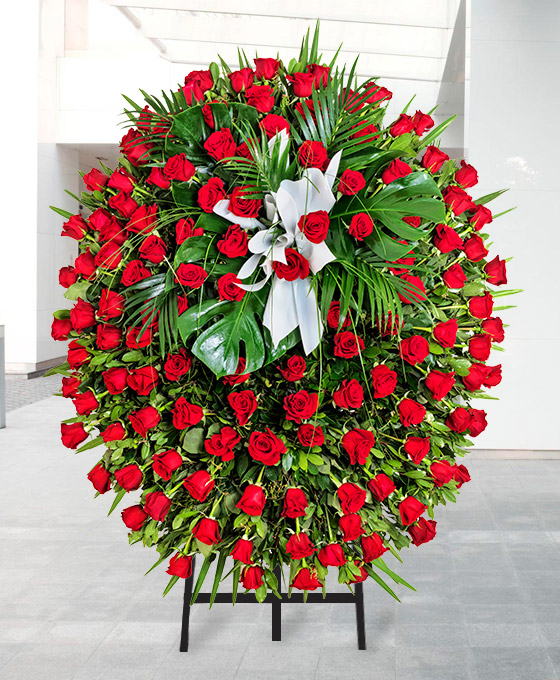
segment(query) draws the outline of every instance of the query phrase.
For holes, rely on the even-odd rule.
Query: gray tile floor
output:
[[[59,420],[72,414],[72,404],[52,397],[12,411],[7,429],[0,431],[0,477],[3,489],[0,504],[0,679],[6,680],[165,680],[201,676],[216,680],[322,679],[353,680],[554,680],[560,679],[560,454],[557,460],[473,460],[468,464],[474,481],[464,486],[458,505],[439,509],[437,540],[404,553],[405,564],[397,571],[417,587],[416,593],[400,588],[401,605],[369,582],[365,586],[368,651],[360,652],[356,647],[354,612],[351,605],[286,605],[283,611],[283,643],[270,642],[270,607],[256,604],[217,605],[210,611],[203,605],[193,607],[190,653],[178,652],[182,599],[179,585],[164,600],[160,596],[167,579],[163,568],[142,576],[155,560],[153,551],[129,545],[118,512],[106,518],[111,498],[95,499],[85,475],[97,458],[96,450],[76,456],[59,443]]]
[[[17,375],[8,375],[6,378],[6,411],[9,412],[22,407],[52,396],[56,392],[60,392],[61,380],[61,376],[57,375],[27,379],[26,377]]]

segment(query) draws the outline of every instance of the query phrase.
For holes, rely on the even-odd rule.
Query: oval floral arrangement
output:
[[[195,589],[195,598],[211,563],[216,559],[215,593],[231,555],[235,585],[255,590],[258,601],[277,588],[273,567],[289,564],[289,586],[307,591],[324,587],[328,567],[336,567],[340,583],[352,584],[370,577],[396,597],[386,580],[408,585],[383,561],[383,553],[430,541],[435,535],[434,506],[454,499],[470,474],[459,461],[473,438],[486,428],[485,412],[468,404],[501,381],[501,365],[487,365],[491,348],[504,339],[502,320],[494,314],[494,287],[506,283],[505,261],[488,257],[484,228],[493,218],[485,204],[501,192],[475,199],[465,191],[477,184],[477,171],[463,160],[457,165],[435,143],[450,120],[435,128],[430,113],[402,113],[396,121],[383,122],[390,91],[371,80],[357,85],[354,66],[348,71],[320,63],[316,34],[287,66],[275,58],[241,59],[235,72],[223,62],[186,75],[184,86],[159,98],[144,94],[144,108],[127,99],[130,128],[121,142],[122,155],[115,171],[102,165],[83,176],[87,190],[79,199],[91,212],[87,218],[57,210],[66,220],[62,234],[78,240],[80,253],[73,265],[60,270],[60,282],[75,307],[55,313],[52,337],[69,342],[67,363],[54,370],[63,374],[62,394],[74,402],[78,416],[62,423],[62,442],[79,452],[102,445],[104,452],[88,476],[97,493],[116,492],[112,510],[131,492],[139,490],[121,513],[131,541],[155,546],[173,583],[191,574],[193,554],[202,553],[204,560]]]

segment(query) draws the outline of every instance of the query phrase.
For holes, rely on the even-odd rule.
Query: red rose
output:
[[[116,422],[111,424],[101,433],[103,441],[106,443],[113,441],[119,441],[126,438],[126,432],[123,426],[120,422]]]
[[[282,515],[284,517],[295,519],[295,518],[306,515],[306,509],[309,503],[303,490],[298,488],[287,488],[284,499]]]
[[[220,277],[217,282],[219,300],[238,301],[242,300],[245,295],[246,291],[238,286],[243,283],[236,275],[230,272]]]
[[[207,453],[213,455],[221,457],[222,462],[226,462],[234,458],[233,448],[238,444],[241,438],[234,429],[228,426],[226,426],[221,429],[219,433],[214,434],[203,442]]]
[[[489,334],[493,342],[497,343],[501,343],[504,339],[504,331],[503,324],[502,320],[498,317],[492,317],[484,320],[481,324],[482,329],[485,333]]]
[[[95,263],[95,257],[88,249],[77,257],[74,263],[75,272],[87,279],[91,279],[95,276],[97,267]]]
[[[163,167],[152,167],[150,173],[150,174],[146,180],[146,183],[157,187],[165,190],[169,189],[171,185],[171,181],[166,177]]]
[[[101,350],[108,351],[117,348],[121,344],[122,334],[120,328],[109,324],[100,324],[97,326],[96,337],[96,341],[97,347]]]
[[[352,465],[358,464],[364,465],[375,443],[375,438],[372,432],[365,430],[356,428],[346,433],[342,438],[341,443],[346,452],[349,456]]]
[[[87,433],[82,422],[68,424],[64,423],[61,424],[61,440],[64,446],[68,448],[76,449],[88,436]]]
[[[322,168],[327,160],[328,158],[326,149],[321,141],[313,141],[307,140],[299,147],[298,154],[298,161],[301,166],[304,167]]]
[[[320,426],[314,426],[311,424],[302,424],[298,429],[297,433],[300,444],[304,447],[322,446],[325,441],[324,433]]]
[[[201,227],[195,228],[195,224],[192,218],[186,219],[181,219],[177,222],[175,230],[176,232],[176,243],[179,245],[183,243],[186,239],[194,236],[198,236],[203,234],[203,228]]]
[[[462,485],[462,484],[468,482],[471,478],[469,473],[467,469],[464,465],[458,465],[460,466],[455,465],[454,468],[455,480],[459,489]]]
[[[205,92],[212,89],[214,85],[213,79],[210,70],[193,70],[186,76],[184,81],[185,85],[181,88],[185,96],[186,101],[189,106],[194,105],[195,102],[203,100],[203,96]]]
[[[101,463],[99,463],[88,473],[87,477],[98,493],[103,494],[108,491],[111,487],[110,481],[111,477],[108,471],[103,467]]]
[[[161,263],[165,257],[167,249],[165,242],[159,237],[152,234],[143,240],[139,248],[139,253],[141,257],[155,264]]]
[[[246,514],[252,516],[261,516],[266,502],[266,497],[261,486],[248,484],[242,496],[236,505],[236,507]]]
[[[450,413],[446,420],[447,427],[452,431],[461,433],[467,430],[471,422],[472,417],[468,410],[462,407],[459,407]]]
[[[284,117],[276,114],[267,114],[259,123],[260,128],[264,131],[269,140],[284,129],[289,135],[290,129],[290,124]]]
[[[468,345],[471,356],[478,361],[485,361],[489,358],[491,349],[492,340],[490,335],[486,334],[481,334],[479,335],[475,335],[470,338]]]
[[[315,77],[313,73],[296,72],[291,75],[286,75],[286,79],[291,83],[294,96],[303,98],[305,97],[309,97],[312,93],[315,82]]]
[[[439,171],[445,162],[449,160],[449,156],[445,153],[435,146],[428,146],[422,160],[422,166],[430,172],[435,173]]]
[[[121,516],[124,523],[127,527],[133,531],[139,531],[147,519],[148,515],[139,504],[125,509],[122,511]]]
[[[338,544],[328,544],[319,551],[318,558],[323,566],[341,566],[346,564],[346,558],[342,547]]]
[[[352,126],[352,129],[357,129],[351,136],[352,139],[362,139],[357,144],[374,144],[376,139],[380,137],[380,132],[378,128],[373,124],[369,124],[363,125],[363,122]]]
[[[292,534],[288,540],[285,548],[286,552],[291,558],[293,560],[298,560],[311,556],[317,549],[310,540],[308,536],[303,532],[296,534]]]
[[[303,420],[308,419],[315,415],[318,409],[318,395],[315,393],[309,393],[303,389],[297,392],[286,396],[283,403],[286,414],[286,419],[291,420],[299,424]]]
[[[475,437],[485,430],[487,426],[486,413],[484,410],[470,408],[468,412],[470,417],[468,428],[470,436]]]
[[[286,363],[286,368],[284,369],[277,367],[284,379],[291,382],[295,382],[300,380],[303,378],[306,368],[306,364],[305,359],[301,356],[291,356]]]
[[[141,326],[128,328],[125,343],[127,347],[133,349],[137,349],[146,347],[150,345],[153,339],[154,330],[153,325],[148,326],[140,336]]]
[[[79,240],[83,238],[88,229],[88,225],[81,215],[74,215],[69,218],[69,220],[63,224],[61,235],[66,236]]]
[[[498,365],[493,367],[487,366],[488,374],[486,378],[482,384],[486,387],[492,387],[497,385],[501,382],[502,378],[502,365]]]
[[[488,368],[484,364],[474,363],[470,366],[468,375],[461,377],[466,388],[470,391],[475,391],[480,389],[488,376]]]
[[[402,177],[404,177],[412,173],[412,168],[405,162],[397,158],[391,162],[383,172],[381,176],[382,181],[387,185],[392,182]]]
[[[121,149],[131,164],[136,167],[145,164],[149,161],[149,152],[153,145],[149,143],[142,143],[143,135],[134,129],[129,129],[125,136],[121,139],[120,146]]]
[[[246,186],[236,186],[231,193],[229,197],[229,208],[234,215],[249,218],[255,218],[257,217],[262,204],[260,199],[251,198],[254,192],[252,190],[250,186],[244,185]]]
[[[109,177],[102,172],[95,168],[88,173],[83,176],[83,180],[86,186],[87,190],[91,192],[96,191],[100,191],[104,188],[108,181]]]
[[[181,553],[177,553],[170,559],[169,566],[166,573],[172,576],[177,576],[184,579],[189,578],[192,574],[192,557],[183,555]]]
[[[156,491],[157,492],[151,492],[146,495],[144,503],[144,510],[151,518],[157,521],[163,521],[167,515],[171,506],[172,501],[164,493]]]
[[[329,217],[326,211],[321,210],[319,211],[314,211],[302,216],[297,224],[299,228],[310,242],[316,244],[323,242],[327,237],[329,226]]]
[[[363,240],[373,232],[374,221],[367,213],[361,212],[353,216],[348,230],[350,235],[359,241]]]
[[[95,315],[95,309],[90,303],[86,302],[79,297],[76,303],[70,313],[70,319],[73,329],[79,332],[96,324]]]
[[[246,567],[242,573],[240,581],[246,590],[256,590],[263,585],[264,570],[258,565]]]
[[[434,480],[435,486],[440,487],[450,482],[454,477],[454,469],[447,460],[436,460],[430,464],[430,473]]]
[[[227,257],[232,258],[244,256],[248,253],[248,239],[246,231],[238,225],[231,225],[223,237],[217,243],[217,247],[220,253]]]
[[[433,240],[434,244],[439,251],[445,254],[457,249],[461,250],[463,247],[463,242],[461,238],[453,228],[443,224],[438,224],[436,228],[436,232]]]
[[[305,121],[309,116],[316,124],[317,122],[316,115],[313,102],[310,98],[306,100],[300,100],[296,103],[294,108],[302,117]]]
[[[433,539],[436,533],[436,528],[437,522],[433,520],[427,520],[423,518],[420,518],[417,523],[409,528],[408,531],[412,538],[412,542],[416,547]]]
[[[459,263],[455,263],[450,267],[446,270],[442,276],[443,281],[447,287],[453,289],[457,289],[461,288],[465,285],[467,278],[464,272]]]
[[[108,182],[108,187],[127,193],[131,193],[134,187],[133,178],[124,168],[117,168],[111,175]]]
[[[365,179],[361,172],[347,169],[342,174],[338,186],[338,191],[345,195],[353,195],[357,193],[365,187]]]
[[[224,376],[222,379],[223,383],[232,386],[237,384],[241,384],[247,381],[250,377],[250,373],[244,373],[246,366],[246,359],[240,356],[238,363],[238,365],[234,374],[228,376]]]
[[[212,177],[206,184],[201,187],[198,193],[198,203],[202,210],[207,213],[212,213],[215,206],[218,202],[227,198],[222,180],[216,177]]]
[[[241,538],[237,540],[237,541],[233,549],[230,554],[234,560],[237,560],[247,565],[252,564],[251,554],[253,547],[253,542],[246,539]]]
[[[458,328],[458,324],[456,319],[450,319],[449,321],[437,323],[433,330],[433,334],[434,338],[442,347],[451,348],[455,345]]]
[[[140,368],[131,370],[127,378],[127,383],[130,388],[142,396],[147,396],[155,387],[157,385],[159,376],[157,370],[152,366],[145,366]]]
[[[188,181],[193,177],[196,172],[195,167],[186,157],[184,153],[172,156],[168,159],[164,167],[164,173],[169,179],[184,182]]]
[[[188,300],[186,296],[178,295],[177,298],[178,312],[178,316],[179,316],[185,312],[188,308],[189,307]]]
[[[157,226],[157,214],[158,206],[154,205],[150,206],[146,205],[142,205],[135,210],[130,217],[130,219],[126,226],[127,231],[132,234],[143,234],[145,235],[154,230]]]
[[[233,392],[228,395],[228,401],[237,418],[240,425],[245,425],[256,410],[258,406],[258,403],[252,390],[244,390],[239,392]]]
[[[146,437],[148,430],[156,426],[161,421],[161,416],[155,408],[151,406],[146,406],[130,414],[128,418],[133,428],[142,438]]]
[[[366,100],[368,103],[377,104],[381,101],[385,100],[389,101],[392,97],[392,92],[387,89],[387,88],[379,86],[375,83],[371,83],[371,85],[367,89],[368,98]]]
[[[151,276],[151,272],[144,265],[139,259],[129,261],[122,273],[121,278],[121,283],[125,286],[130,286],[142,280]]]
[[[407,427],[420,424],[424,419],[426,412],[425,408],[417,402],[409,398],[405,398],[399,403],[398,408],[400,420],[403,426]]]
[[[485,225],[492,222],[493,220],[492,212],[484,205],[476,205],[476,203],[472,209],[474,213],[470,216],[469,221],[473,226],[476,231],[480,231]]]
[[[484,295],[471,298],[468,304],[469,312],[474,318],[485,319],[491,317],[493,306],[493,297],[487,290]]]
[[[421,279],[417,276],[406,273],[399,276],[401,281],[405,281],[409,285],[405,294],[401,293],[398,293],[398,297],[403,303],[408,304],[412,303],[414,301],[419,301],[426,300],[427,298],[425,287]]]
[[[337,490],[337,495],[340,501],[342,512],[346,514],[355,513],[362,508],[366,500],[366,491],[354,483],[345,482]]]
[[[425,438],[410,436],[405,441],[403,448],[406,453],[415,465],[419,465],[420,463],[430,451],[430,437]]]
[[[267,432],[254,432],[250,434],[248,448],[250,456],[256,461],[261,462],[265,465],[274,465],[278,463],[281,457],[287,450],[283,441],[274,435],[270,429],[266,428]]]
[[[505,260],[502,260],[497,256],[485,265],[484,270],[488,277],[488,284],[497,285],[507,284],[506,265]]]
[[[476,169],[471,165],[467,164],[465,160],[461,160],[461,168],[455,172],[454,178],[456,182],[466,189],[476,185],[478,182],[478,175]]]
[[[188,357],[184,348],[180,348],[177,354],[168,355],[167,359],[164,365],[164,371],[167,379],[171,381],[177,381],[190,370],[193,361]]]
[[[190,263],[181,263],[177,269],[176,272],[175,280],[182,285],[187,286],[193,289],[197,289],[201,287],[207,278],[208,274],[201,266]]]
[[[234,71],[226,75],[230,80],[233,90],[238,93],[251,86],[253,82],[254,74],[252,69],[248,67],[235,71]]]
[[[378,399],[388,396],[394,392],[397,384],[397,373],[386,366],[386,365],[381,364],[372,369],[371,372],[372,382],[374,390],[374,398]]]
[[[230,158],[236,155],[236,143],[229,128],[221,128],[210,135],[203,145],[205,149],[211,157],[218,161],[226,158]]]
[[[344,380],[339,388],[333,394],[333,399],[335,403],[339,408],[350,409],[355,409],[360,408],[363,402],[363,388],[357,380],[352,379],[350,380]]]
[[[413,366],[423,362],[429,354],[429,343],[423,336],[415,335],[400,341],[399,352],[401,357],[408,363]]]
[[[274,105],[275,100],[274,95],[274,90],[269,85],[253,85],[246,89],[245,94],[248,104],[255,107],[259,112],[264,113],[270,112]]]
[[[124,310],[125,298],[121,295],[109,289],[102,289],[101,296],[99,302],[98,316],[103,320],[107,320],[121,316]]]
[[[108,204],[111,209],[118,212],[123,217],[129,220],[138,208],[138,204],[134,200],[128,193],[120,192],[115,195],[110,197],[108,201]]]
[[[432,117],[417,110],[412,118],[412,122],[414,126],[414,130],[419,137],[423,135],[427,131],[433,128],[434,124]]]
[[[454,186],[448,186],[443,193],[443,199],[445,203],[452,211],[456,215],[460,215],[466,211],[474,208],[474,204],[470,195],[469,195],[461,188]]]
[[[414,124],[411,117],[406,114],[401,114],[397,120],[391,125],[390,130],[390,134],[395,137],[411,132],[414,128]]]
[[[103,245],[95,256],[94,261],[97,267],[109,270],[113,270],[116,269],[122,260],[122,252],[118,244],[112,240]]]
[[[76,409],[77,414],[86,416],[89,415],[98,408],[99,404],[94,394],[89,390],[83,393],[80,393],[72,399],[74,405]]]
[[[361,541],[362,553],[364,562],[368,563],[381,557],[384,553],[390,550],[384,546],[382,538],[376,533],[375,533],[370,536],[362,536]]]
[[[67,398],[76,396],[78,393],[78,389],[81,383],[79,379],[75,377],[62,377],[62,393],[63,397]]]
[[[62,287],[67,288],[72,285],[77,281],[78,277],[73,266],[69,266],[67,267],[62,267],[59,271],[59,283]]]
[[[193,404],[187,401],[185,397],[179,397],[176,402],[172,411],[173,419],[172,417],[173,424],[176,429],[185,429],[188,427],[198,424],[204,417],[204,411],[199,405]]]
[[[348,359],[358,355],[365,345],[363,339],[356,335],[350,331],[344,331],[336,334],[334,337],[334,354],[335,356]]]
[[[319,581],[315,572],[308,568],[301,568],[298,572],[290,585],[292,587],[301,590],[315,590],[323,585]]]
[[[69,343],[68,347],[67,358],[70,368],[75,369],[89,362],[91,358],[87,349],[75,340],[74,340]]]
[[[376,476],[368,481],[367,485],[373,496],[377,501],[382,501],[390,495],[397,488],[393,482],[388,476],[383,473],[378,473]]]
[[[339,527],[343,535],[343,540],[346,542],[355,540],[361,536],[365,531],[362,526],[360,514],[349,514],[342,516],[339,520]]]
[[[121,488],[130,491],[138,489],[142,482],[143,474],[140,468],[135,464],[130,464],[114,472],[115,479]]]
[[[420,227],[422,219],[418,216],[406,216],[402,218],[402,221],[406,223],[415,228],[416,228]]]
[[[198,540],[207,545],[218,544],[221,540],[219,532],[219,525],[216,520],[208,518],[202,518],[193,529],[193,533]]]
[[[289,281],[294,281],[299,278],[304,279],[309,275],[309,262],[298,252],[290,247],[285,249],[286,264],[276,261],[272,264],[274,271],[279,278]]]
[[[332,328],[338,330],[340,325],[343,329],[344,328],[350,325],[351,321],[349,315],[346,315],[341,325],[340,322],[340,304],[337,300],[330,303],[329,310],[327,316],[327,324]]]
[[[279,67],[279,62],[273,58],[254,58],[255,66],[255,78],[269,80],[273,79],[277,74]]]
[[[413,497],[409,496],[399,503],[399,511],[403,525],[409,525],[416,521],[427,508],[428,507]]]
[[[186,477],[186,478],[183,482],[184,487],[195,500],[202,502],[206,501],[207,497],[214,487],[215,483],[210,474],[205,470],[198,470]]]
[[[468,259],[474,262],[477,262],[483,259],[488,254],[488,250],[485,248],[484,243],[481,237],[477,235],[473,235],[463,243],[463,249]]]
[[[425,381],[425,385],[432,394],[432,397],[437,401],[441,401],[452,389],[455,383],[455,373],[452,371],[447,373],[437,370],[431,370],[426,377]]]
[[[69,335],[73,330],[71,321],[69,318],[65,319],[58,319],[54,318],[51,327],[51,337],[56,341],[67,340]]]

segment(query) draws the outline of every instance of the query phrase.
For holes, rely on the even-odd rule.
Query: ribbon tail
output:
[[[321,318],[316,296],[315,290],[311,285],[310,279],[299,279],[293,282],[293,296],[302,342],[306,355],[310,354],[315,348],[319,345],[323,330]]]
[[[270,332],[273,345],[275,349],[280,342],[298,326],[298,317],[294,300],[293,283],[274,276],[272,285],[264,312],[263,317],[263,324]]]

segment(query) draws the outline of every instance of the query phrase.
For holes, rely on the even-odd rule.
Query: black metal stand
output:
[[[307,601],[314,603],[340,603],[355,604],[356,610],[356,617],[358,649],[366,650],[363,588],[362,583],[356,583],[353,593],[331,593],[323,597],[322,593],[308,592]],[[271,604],[272,641],[281,641],[281,604],[298,603],[303,603],[303,593],[294,593],[289,597],[279,600],[274,594],[268,594],[263,602]],[[180,652],[187,652],[189,644],[189,635],[190,601],[192,594],[195,569],[195,561],[193,557],[193,573],[185,582],[185,586],[181,638],[180,645]],[[239,593],[235,601],[241,603],[245,602],[257,604],[253,593]],[[216,593],[215,603],[232,603],[231,593]],[[210,593],[201,593],[197,597],[197,603],[210,603]],[[278,592],[282,595],[280,567],[277,567],[274,572],[278,582]]]

